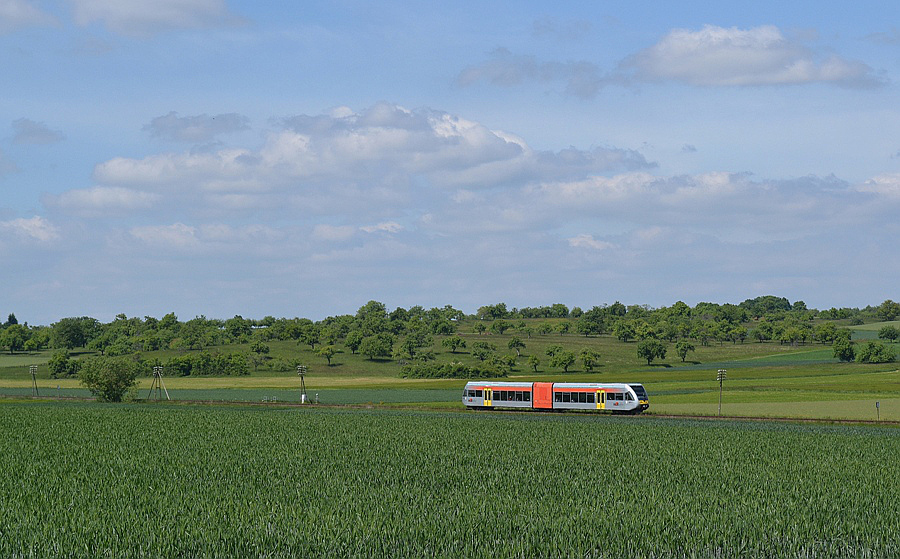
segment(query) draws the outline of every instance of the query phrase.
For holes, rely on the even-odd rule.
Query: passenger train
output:
[[[640,413],[649,408],[649,398],[642,384],[604,383],[498,382],[482,381],[475,381],[466,383],[461,402],[470,409],[509,408],[547,410],[595,410],[634,414]]]

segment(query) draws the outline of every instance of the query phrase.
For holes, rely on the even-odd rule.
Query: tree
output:
[[[628,340],[635,337],[635,330],[631,323],[627,322],[624,320],[620,320],[614,325],[612,332],[615,337],[623,342],[628,342]]]
[[[885,321],[892,321],[900,315],[900,304],[888,299],[883,302],[876,310],[878,317]]]
[[[684,363],[688,352],[695,351],[694,345],[687,341],[682,340],[675,343],[676,353],[681,359]]]
[[[860,363],[884,363],[893,362],[896,357],[895,350],[891,347],[878,342],[869,341],[857,354],[856,361]]]
[[[321,357],[325,357],[327,361],[329,366],[331,366],[331,361],[333,357],[336,353],[335,347],[331,345],[326,345],[320,347],[315,353]]]
[[[650,366],[655,358],[664,359],[666,355],[667,349],[664,343],[658,340],[652,339],[648,339],[638,343],[637,352],[639,357],[647,360],[648,366]]]
[[[363,333],[359,330],[351,330],[346,336],[344,342],[346,347],[351,350],[351,353],[354,354],[358,351],[364,338]]]
[[[537,356],[533,355],[532,355],[530,356],[529,356],[527,361],[529,365],[534,371],[536,374],[539,364],[540,366],[540,360]]]
[[[17,325],[18,321],[14,313],[10,313],[6,322],[3,326]]]
[[[313,324],[308,324],[302,331],[299,342],[298,343],[310,345],[310,349],[314,349],[316,344],[319,343],[320,337],[320,331],[318,327]]]
[[[583,365],[586,371],[592,372],[594,366],[597,365],[600,359],[600,353],[594,350],[587,348],[583,348],[579,355],[581,359]]]
[[[473,327],[474,333],[481,335],[485,332],[487,328],[486,327],[483,323],[479,322],[477,322]]]
[[[552,356],[549,362],[550,366],[562,368],[564,372],[568,372],[568,367],[574,364],[576,360],[575,352],[563,350],[556,353]]]
[[[120,402],[135,385],[138,372],[138,367],[136,362],[130,359],[116,359],[108,357],[93,357],[84,361],[78,373],[80,382],[101,402]]]
[[[853,345],[849,337],[841,337],[835,340],[833,344],[833,357],[837,358],[841,361],[846,362],[852,362],[855,358],[855,350]]]
[[[515,350],[517,357],[521,355],[520,350],[526,347],[525,343],[517,336],[513,336],[508,343],[508,348],[514,350]]]
[[[814,331],[814,337],[822,343],[832,343],[834,340],[837,333],[837,326],[832,322],[826,322],[817,326]]]
[[[268,354],[271,348],[266,344],[260,341],[257,341],[252,344],[250,349],[255,353],[260,356],[263,354]]]
[[[452,353],[456,353],[458,348],[466,348],[466,343],[464,339],[458,335],[456,335],[443,339],[441,343],[443,347],[449,348]]]
[[[546,355],[551,357],[564,350],[563,346],[554,344],[547,347],[545,351]]]
[[[6,347],[11,354],[16,351],[24,350],[27,339],[28,332],[25,327],[16,323],[8,326],[0,333],[0,347]]]
[[[387,333],[383,333],[364,338],[360,346],[360,352],[371,360],[377,357],[383,358],[391,356],[393,348],[394,339],[392,335]]]
[[[88,317],[71,317],[62,319],[56,323],[51,325],[52,330],[51,337],[53,347],[64,349],[72,349],[76,347],[83,347],[100,333],[100,323],[95,319]]]
[[[51,378],[62,378],[76,375],[81,364],[81,361],[71,359],[67,350],[59,350],[52,355],[48,363]]]
[[[507,321],[500,319],[502,320],[495,320],[491,325],[490,330],[496,334],[501,335],[505,333],[505,331],[512,327],[512,324]]]
[[[886,325],[879,330],[878,335],[879,339],[884,339],[893,342],[900,338],[900,329],[891,325]]]
[[[471,352],[474,357],[478,358],[482,362],[492,355],[495,350],[496,352],[496,346],[482,341],[477,341],[472,344]]]

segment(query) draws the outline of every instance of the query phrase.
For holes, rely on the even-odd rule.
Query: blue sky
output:
[[[759,2],[555,2],[458,2],[444,5],[422,2],[240,2],[217,0],[0,0],[0,258],[4,261],[0,310],[38,325],[76,314],[110,320],[115,314],[192,317],[323,316],[353,311],[372,298],[394,307],[453,305],[469,312],[500,300],[513,307],[561,303],[586,307],[615,301],[662,306],[678,300],[732,302],[770,293],[821,308],[874,304],[898,298],[900,211],[900,7],[887,3]]]

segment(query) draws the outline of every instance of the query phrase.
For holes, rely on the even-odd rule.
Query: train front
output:
[[[630,384],[629,387],[633,390],[638,401],[639,407],[638,413],[645,411],[649,408],[649,398],[645,389],[642,384]]]

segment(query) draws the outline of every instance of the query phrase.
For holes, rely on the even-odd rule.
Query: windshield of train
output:
[[[629,385],[635,392],[639,400],[649,400],[647,393],[642,385]]]

